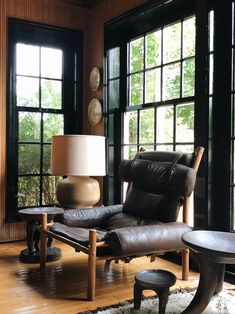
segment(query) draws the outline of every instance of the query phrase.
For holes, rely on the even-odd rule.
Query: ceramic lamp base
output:
[[[57,187],[56,195],[59,203],[62,207],[70,209],[81,208],[90,208],[94,206],[98,202],[100,198],[100,189],[99,184],[97,180],[88,176],[68,176],[68,177],[59,181]]]

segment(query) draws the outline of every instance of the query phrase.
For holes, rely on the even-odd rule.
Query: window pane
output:
[[[132,105],[139,105],[143,103],[143,74],[141,73],[137,74],[135,74],[130,76],[130,99],[129,104]]]
[[[33,78],[21,77],[17,76],[16,81],[16,90],[17,106],[34,107],[39,107],[39,79],[35,78]]]
[[[154,151],[154,145],[141,145],[139,151]]]
[[[232,52],[232,64],[231,69],[232,67],[231,71],[232,75],[230,76],[232,76],[231,81],[231,91],[235,91],[235,50],[233,47]]]
[[[192,153],[194,150],[194,145],[176,145],[176,150],[177,152],[188,153]]]
[[[157,151],[173,151],[173,145],[157,145],[156,148]]]
[[[213,94],[213,81],[214,65],[214,56],[212,53],[209,57],[209,93],[210,95]]]
[[[110,177],[108,179],[108,204],[111,205],[115,204],[114,199],[114,178]]]
[[[42,183],[43,181],[42,192],[42,205],[51,204],[55,204],[57,203],[56,196],[56,187],[59,180],[60,179],[61,179],[60,177],[52,176],[43,176]]]
[[[19,113],[19,132],[18,137],[20,141],[36,141],[36,142],[40,141],[41,118],[41,113],[20,112]]]
[[[108,68],[109,78],[114,78],[119,76],[120,70],[120,48],[118,47],[119,48],[110,49],[108,55]]]
[[[183,22],[183,57],[186,58],[184,57],[194,56],[195,54],[195,17],[188,19]]]
[[[41,50],[41,76],[43,77],[61,79],[62,77],[62,59],[63,53],[62,55],[62,50],[42,47]]]
[[[25,75],[38,76],[39,74],[39,47],[37,46],[21,44],[22,43],[17,43],[16,46],[16,74]]]
[[[130,73],[131,73],[142,70],[143,69],[144,61],[143,57],[144,55],[144,39],[143,37],[136,40],[130,42]]]
[[[59,109],[61,109],[62,106],[61,101],[62,85],[61,81],[57,81],[41,79],[41,102],[42,108]]]
[[[135,156],[137,152],[137,146],[124,146],[123,153],[123,158],[126,159],[133,159]]]
[[[146,36],[146,68],[154,67],[161,64],[161,32],[159,29],[158,31],[151,33]]]
[[[114,152],[114,146],[109,146],[108,149],[108,175],[110,176],[114,176],[114,157],[115,159]]]
[[[166,100],[178,98],[180,97],[180,63],[176,63],[166,66],[163,67],[163,100]]]
[[[157,143],[168,143],[173,142],[173,135],[174,115],[174,110],[173,106],[163,106],[165,107],[161,107],[157,108]]]
[[[181,23],[176,23],[163,29],[163,62],[166,63],[180,59],[180,55],[181,35]]]
[[[183,78],[182,91],[183,97],[185,97],[194,96],[195,86],[195,59],[193,58],[191,59],[185,60],[183,63]]]
[[[136,111],[134,112],[126,112],[124,116],[124,143],[127,144],[131,144],[137,143],[137,113]]]
[[[192,104],[184,104],[182,105],[178,105],[176,108],[176,141],[179,142],[193,142],[194,140],[194,105]]]
[[[235,20],[234,22],[235,16],[235,1],[233,1],[232,6],[232,45],[233,45],[235,44],[234,39],[235,41]]]
[[[108,136],[109,144],[113,144],[114,142],[114,116],[112,113],[110,116],[109,114],[108,121]]]
[[[209,50],[211,53],[214,49],[214,11],[210,11],[209,16]]]
[[[51,140],[52,136],[56,135],[60,135],[63,134],[64,130],[64,118],[62,114],[43,114],[43,141],[46,142],[51,142]]]
[[[149,103],[153,102],[160,101],[161,91],[161,87],[160,89],[161,84],[161,80],[160,76],[161,74],[160,69],[153,69],[155,70],[146,71],[145,84],[145,89],[146,87],[145,94],[145,103]]]
[[[140,113],[140,143],[154,143],[154,109],[152,108],[153,109],[141,110]]]
[[[119,108],[119,79],[108,82],[110,83],[109,84],[109,97],[108,101],[109,109]]]
[[[50,173],[50,169],[51,157],[51,145],[43,145],[43,173],[45,174]]]
[[[18,168],[19,174],[39,174],[40,172],[40,145],[38,144],[20,144],[18,147]]]
[[[40,196],[39,198],[40,192],[40,180],[38,176],[31,176],[29,177],[19,177],[18,180],[18,207],[22,207],[35,206],[39,204],[40,202]]]

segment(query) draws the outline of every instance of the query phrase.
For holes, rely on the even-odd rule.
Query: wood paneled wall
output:
[[[147,2],[147,0],[105,0],[100,4],[91,9],[82,8],[65,1],[59,0],[0,0],[0,102],[0,242],[20,240],[25,238],[25,227],[24,223],[5,223],[6,213],[6,202],[5,198],[6,190],[6,114],[6,97],[7,75],[7,18],[11,17],[64,27],[82,30],[84,35],[83,94],[83,130],[85,134],[92,134],[103,135],[103,120],[98,125],[94,126],[89,125],[87,118],[87,108],[90,100],[95,97],[102,100],[103,96],[102,83],[99,89],[95,92],[90,91],[88,84],[90,70],[95,66],[103,69],[104,41],[104,23],[109,20],[137,6]]]
[[[84,51],[89,49],[86,39],[87,37],[87,22],[89,15],[89,10],[59,1],[51,0],[0,0],[0,38],[1,42],[0,47],[0,242],[19,240],[25,238],[25,227],[24,223],[6,223],[6,203],[5,199],[6,189],[6,136],[6,96],[7,74],[7,21],[8,17],[12,17],[27,20],[64,27],[82,30],[84,33]],[[86,68],[87,58],[84,52],[84,69]]]
[[[144,3],[148,2],[148,0],[106,0],[93,8],[90,12],[89,26],[90,32],[89,36],[90,48],[90,57],[88,61],[88,68],[86,80],[87,82],[89,78],[89,73],[93,66],[96,66],[101,69],[103,68],[104,44],[104,23]],[[93,134],[103,134],[103,120],[98,125],[94,126],[88,125],[87,114],[84,118],[85,123],[84,128],[85,132]],[[97,91],[93,92],[86,90],[86,100],[84,108],[84,113],[86,113],[88,104],[91,99],[95,97],[102,100],[103,98],[103,94],[102,83],[100,87]]]

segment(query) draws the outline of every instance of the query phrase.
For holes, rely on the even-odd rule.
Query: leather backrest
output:
[[[183,153],[172,151],[166,152],[168,151],[147,151],[145,152],[138,152],[135,157],[135,159],[142,159],[154,161],[163,162],[176,162],[183,165],[190,167],[191,167],[194,159],[194,153]]]
[[[123,212],[141,217],[155,219],[165,222],[174,221],[177,219],[179,208],[185,196],[189,196],[192,192],[195,184],[196,176],[195,170],[189,167],[177,163],[180,157],[170,154],[173,157],[171,162],[163,161],[155,161],[144,159],[124,160],[120,163],[119,174],[121,179],[128,182],[132,182],[132,187],[129,191],[123,206]]]

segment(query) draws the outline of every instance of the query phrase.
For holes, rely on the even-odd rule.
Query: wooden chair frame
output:
[[[101,260],[106,260],[105,266],[105,270],[108,271],[111,260],[119,261],[113,255],[97,256],[97,248],[110,246],[105,242],[97,242],[96,229],[89,229],[89,242],[88,247],[82,245],[76,242],[66,238],[53,232],[48,229],[50,225],[47,222],[47,214],[41,214],[40,216],[41,222],[40,233],[40,269],[45,269],[46,265],[46,257],[47,237],[53,238],[58,240],[69,245],[78,251],[82,251],[88,255],[88,274],[87,297],[88,300],[95,300],[96,270],[96,260],[103,259]],[[188,280],[189,266],[189,249],[182,250],[182,280]],[[204,148],[200,147],[195,151],[195,156],[192,167],[197,171],[201,161],[204,152]],[[190,197],[186,197],[183,203],[183,222],[189,225],[189,211]],[[157,253],[149,254],[151,262],[155,260]],[[129,262],[131,257],[129,257],[124,261]]]

